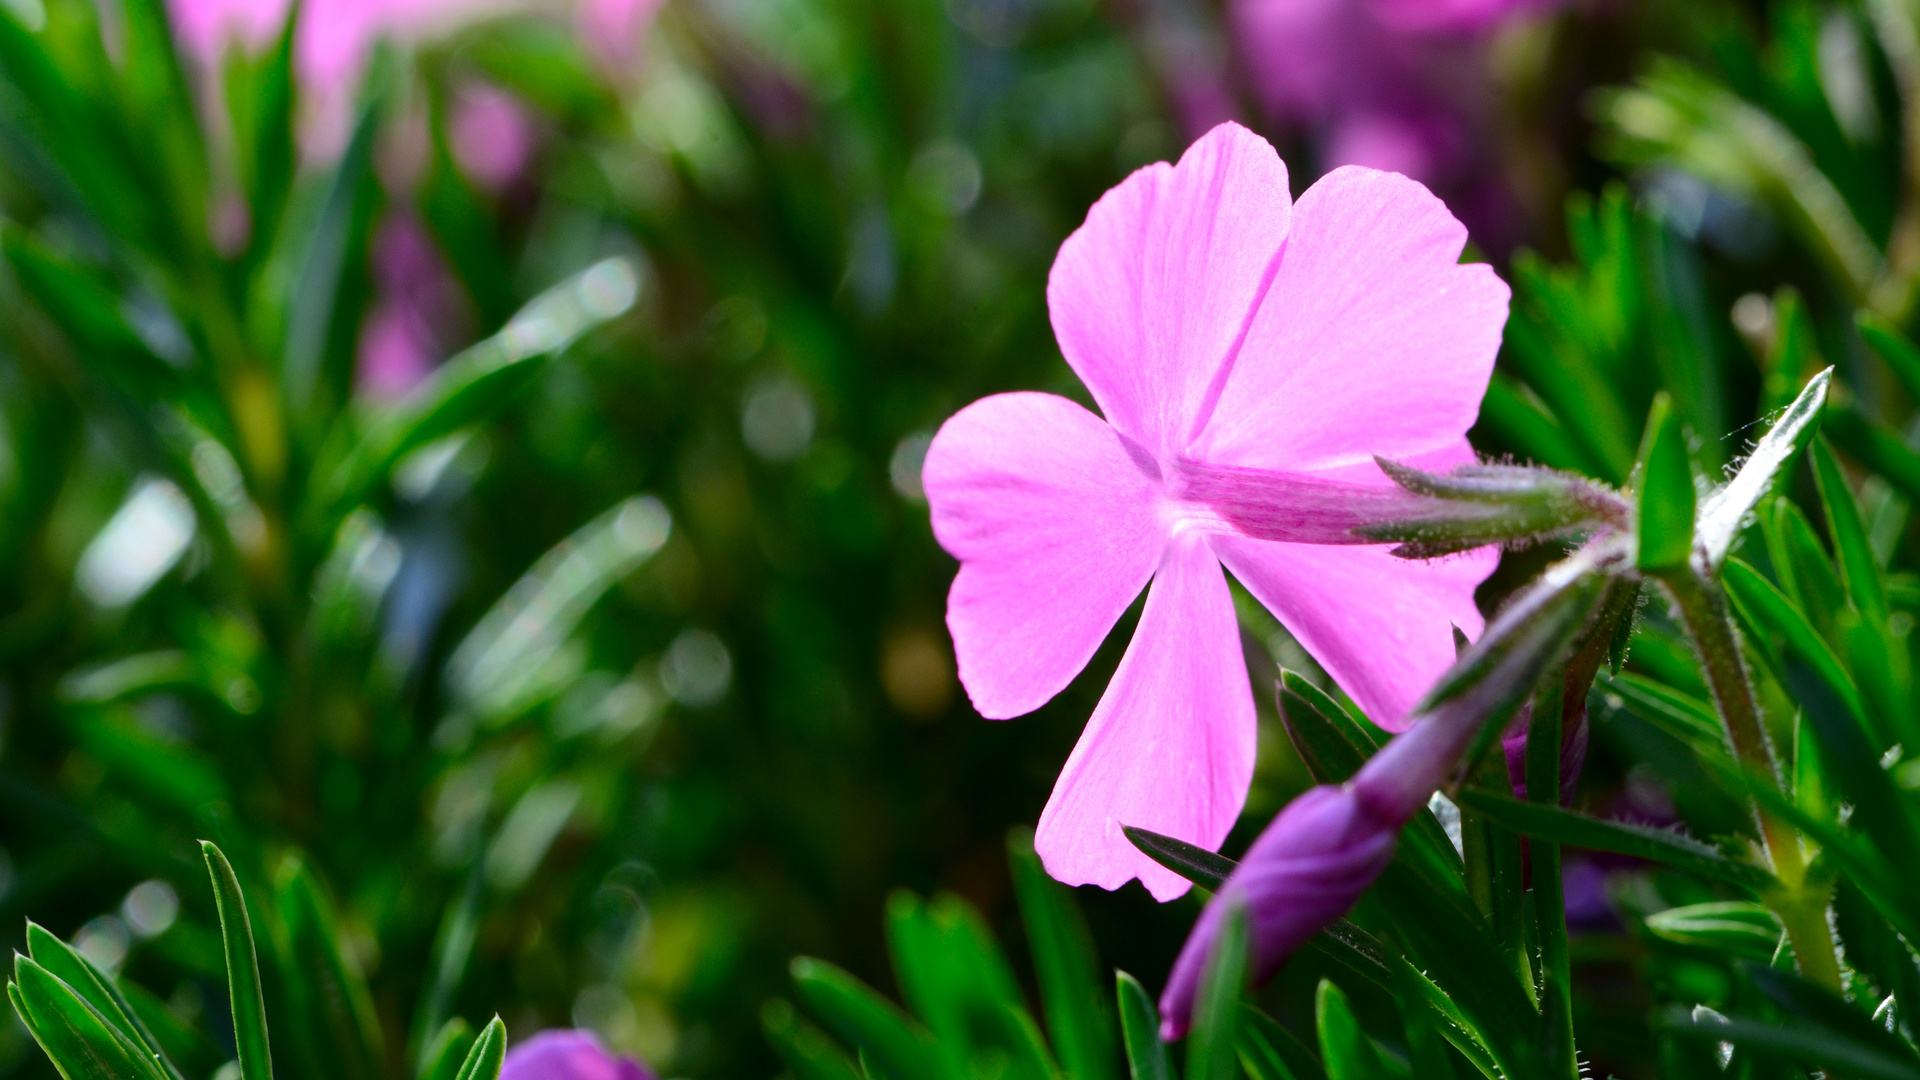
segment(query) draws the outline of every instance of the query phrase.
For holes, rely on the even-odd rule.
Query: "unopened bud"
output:
[[[1462,466],[1442,476],[1376,457],[1377,465],[1406,492],[1424,497],[1403,517],[1368,522],[1353,529],[1356,534],[1377,542],[1399,542],[1392,554],[1407,558],[1430,558],[1493,544],[1532,543],[1596,526],[1622,527],[1629,518],[1626,501],[1605,486],[1579,476],[1539,467],[1479,464]]]

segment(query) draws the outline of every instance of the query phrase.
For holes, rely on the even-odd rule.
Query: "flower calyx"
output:
[[[1407,559],[1428,559],[1490,545],[1520,546],[1584,531],[1626,528],[1631,516],[1630,505],[1617,492],[1591,479],[1542,467],[1498,464],[1465,464],[1446,474],[1436,474],[1378,457],[1375,462],[1402,490],[1422,498],[1402,516],[1356,526],[1352,532],[1375,542],[1398,542],[1391,554]]]

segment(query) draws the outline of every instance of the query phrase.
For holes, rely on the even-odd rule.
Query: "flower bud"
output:
[[[1355,528],[1355,534],[1377,542],[1400,542],[1394,553],[1406,558],[1431,558],[1487,545],[1537,542],[1595,525],[1622,526],[1628,518],[1627,503],[1611,490],[1586,478],[1539,467],[1504,465],[1465,465],[1441,476],[1376,457],[1378,466],[1405,491],[1423,498],[1416,511],[1397,518],[1377,519]]]
[[[1620,560],[1621,548],[1587,551],[1555,566],[1503,612],[1430,693],[1417,721],[1368,760],[1345,785],[1316,787],[1292,802],[1267,826],[1203,912],[1175,964],[1161,1001],[1163,1039],[1177,1039],[1188,1027],[1200,977],[1224,919],[1227,899],[1243,902],[1249,916],[1255,980],[1269,979],[1290,954],[1353,907],[1392,859],[1399,832],[1458,768],[1488,724],[1502,724],[1524,703],[1541,676],[1587,622],[1608,593],[1606,570]]]
[[[644,1066],[630,1058],[612,1055],[590,1030],[546,1030],[509,1049],[500,1070],[499,1080],[653,1080],[654,1074]]]
[[[1252,967],[1256,981],[1269,979],[1286,957],[1351,908],[1391,860],[1401,822],[1379,819],[1352,786],[1319,786],[1294,800],[1267,826],[1223,888],[1203,912],[1175,964],[1161,1002],[1163,1016],[1162,1037],[1170,1042],[1185,1033],[1205,963],[1226,915],[1228,898],[1240,898],[1248,913],[1254,953]]]
[[[1560,800],[1562,805],[1571,805],[1589,743],[1589,728],[1586,711],[1582,704],[1575,714],[1567,717],[1561,744],[1560,767]],[[1526,782],[1526,750],[1530,725],[1524,721],[1517,723],[1503,736],[1502,747],[1515,796],[1525,801],[1528,796]]]

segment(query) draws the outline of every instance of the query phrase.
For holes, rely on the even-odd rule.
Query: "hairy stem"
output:
[[[1727,739],[1737,761],[1748,770],[1780,785],[1780,773],[1754,697],[1751,680],[1729,615],[1726,598],[1718,583],[1704,578],[1687,566],[1662,576],[1703,665]],[[1784,896],[1766,898],[1783,923],[1803,976],[1838,992],[1841,986],[1838,962],[1827,921],[1824,894],[1814,896],[1804,888],[1807,869],[1796,830],[1755,803],[1754,814],[1774,874],[1786,887]]]

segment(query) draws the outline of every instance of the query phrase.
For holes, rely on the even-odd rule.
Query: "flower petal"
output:
[[[1102,197],[1059,251],[1049,279],[1048,300],[1056,337],[1068,362],[1090,390],[1109,423],[1163,456],[1183,446],[1193,430],[1196,410],[1243,333],[1286,237],[1291,199],[1285,167],[1269,143],[1230,121],[1218,126],[1187,149],[1177,166],[1160,163],[1144,167]]]
[[[1487,265],[1457,263],[1467,232],[1434,195],[1405,176],[1346,166],[1323,177],[1300,198],[1277,271],[1191,454],[1212,463],[1301,471],[1367,461],[1375,455],[1401,459],[1455,443],[1475,421],[1501,339],[1510,291]]]
[[[959,676],[978,712],[1000,720],[1034,710],[1057,693],[1078,673],[1153,574],[1167,536],[1156,508],[1159,487],[1150,456],[1081,406],[1052,394],[1016,393],[987,397],[947,420],[930,445],[922,474],[936,539],[963,564],[949,594],[948,624],[956,649]]]
[[[1141,854],[1122,834],[1122,825],[1137,826],[1216,850],[1234,824],[1247,796],[1254,762],[1256,727],[1254,708],[1231,597],[1216,558],[1197,537],[1175,537],[1155,577],[1137,629],[1114,676],[1061,773],[1037,827],[1036,847],[1052,877],[1069,884],[1095,884],[1114,890],[1136,876],[1159,901],[1183,895],[1189,883]]]
[[[1280,543],[1218,534],[1210,540],[1215,553],[1240,582],[1268,608],[1374,722],[1391,731],[1402,730],[1408,711],[1455,660],[1454,626],[1476,639],[1484,626],[1473,593],[1498,563],[1498,551],[1486,549],[1432,561],[1405,560],[1391,555],[1387,546],[1327,546]],[[1458,451],[1422,456],[1421,468],[1457,455]],[[1337,470],[1342,479],[1358,480],[1359,468]]]

